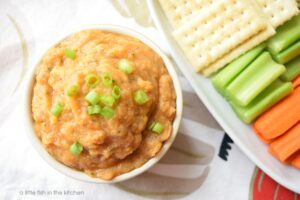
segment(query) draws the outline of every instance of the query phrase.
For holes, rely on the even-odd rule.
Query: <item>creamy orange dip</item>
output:
[[[157,154],[172,132],[172,125],[176,109],[176,97],[172,80],[165,67],[163,61],[153,50],[137,39],[128,36],[115,33],[97,30],[86,30],[74,34],[65,39],[46,53],[36,71],[36,78],[33,90],[32,105],[35,132],[48,152],[58,161],[70,167],[84,172],[94,177],[108,180],[139,167]],[[90,102],[87,96],[92,92],[99,97],[110,96],[108,103],[102,101]],[[130,65],[132,71],[128,73],[119,66],[120,60],[126,60]],[[135,96],[137,91],[141,91],[145,94],[141,100],[145,101],[139,104]],[[119,98],[112,98],[115,86],[119,89]],[[103,74],[111,76],[111,82],[104,81]],[[158,131],[153,129],[153,122],[160,125]],[[110,109],[109,116],[103,114],[104,108]],[[100,108],[92,114],[89,108]],[[73,86],[73,94],[69,92]]]

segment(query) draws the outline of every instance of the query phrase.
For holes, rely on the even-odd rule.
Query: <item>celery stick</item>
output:
[[[241,120],[242,120],[246,123],[250,123],[260,115],[282,99],[293,91],[293,86],[291,82],[283,82],[278,79],[278,80],[275,81],[269,86],[251,102],[248,106],[244,107],[239,106],[235,104],[232,102],[230,102],[232,107]]]
[[[300,40],[298,41],[291,46],[286,49],[280,53],[276,55],[273,55],[274,59],[278,62],[282,64],[284,64],[290,61],[299,55],[300,55]],[[299,28],[300,30],[300,27]]]
[[[229,64],[221,71],[212,78],[212,82],[216,89],[224,96],[226,96],[225,91],[225,87],[239,74],[263,51],[266,46],[266,44],[264,43],[259,45],[251,50],[250,50],[233,61]]]
[[[268,52],[264,52],[254,61],[235,79],[228,85],[226,93],[231,101],[238,105],[242,106],[246,106],[266,88],[282,74],[285,70],[284,66],[273,61],[269,53]]]
[[[298,56],[298,57],[294,59],[285,65],[286,66],[286,70],[284,74],[282,74],[280,78],[283,80],[287,81],[291,81],[297,77],[299,74],[300,76],[300,56]]]
[[[269,49],[272,54],[277,54],[287,48],[292,44],[298,40],[300,39],[300,15],[293,17],[292,19],[283,25],[278,28],[277,31],[276,35],[271,38],[268,42],[267,47],[268,45],[268,51]]]

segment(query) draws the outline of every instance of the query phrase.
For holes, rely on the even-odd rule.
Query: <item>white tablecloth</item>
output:
[[[0,0],[0,95],[0,155],[0,199],[123,199],[174,199],[178,198],[195,199],[247,199],[253,195],[253,180],[257,175],[257,171],[254,165],[232,142],[224,133],[190,87],[186,79],[181,77],[184,94],[184,116],[177,139],[171,149],[163,159],[149,171],[133,179],[117,184],[94,184],[77,181],[63,175],[56,171],[46,164],[33,148],[26,136],[23,126],[21,98],[22,88],[22,78],[28,69],[32,67],[35,59],[48,45],[66,32],[78,27],[93,24],[116,24],[126,26],[145,34],[156,42],[164,51],[169,52],[164,42],[156,29],[152,25],[143,1],[135,0],[114,1],[98,0],[8,0]],[[136,20],[130,16],[140,15]],[[130,2],[136,6],[126,6]]]

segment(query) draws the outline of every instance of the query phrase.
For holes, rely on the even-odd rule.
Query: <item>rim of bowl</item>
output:
[[[129,28],[117,25],[107,24],[84,26],[69,32],[59,39],[54,42],[45,49],[43,50],[41,55],[38,55],[37,60],[34,65],[27,74],[25,81],[25,88],[23,98],[24,109],[23,110],[25,130],[30,141],[34,148],[43,159],[53,168],[63,174],[75,179],[86,182],[99,183],[114,183],[127,180],[136,176],[146,171],[159,161],[166,153],[171,146],[177,134],[182,116],[183,102],[182,91],[177,73],[175,69],[174,65],[161,49],[150,39],[138,32]],[[33,128],[33,122],[31,108],[32,92],[35,79],[35,72],[38,65],[48,49],[59,43],[71,34],[78,32],[83,30],[102,30],[130,36],[138,39],[157,53],[163,60],[166,68],[172,79],[176,95],[176,114],[173,123],[172,132],[169,138],[164,143],[161,149],[156,155],[141,166],[133,170],[117,176],[110,180],[106,180],[89,176],[84,172],[73,169],[61,163],[51,156],[44,147],[38,137],[37,137]]]

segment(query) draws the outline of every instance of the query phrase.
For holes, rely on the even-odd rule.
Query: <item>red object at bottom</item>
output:
[[[259,169],[256,169],[254,175],[252,185],[252,195],[252,199],[255,200],[300,200],[300,196],[297,194],[291,191],[280,185],[272,179],[269,176]]]

